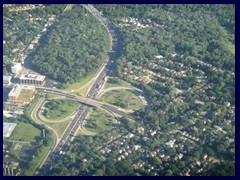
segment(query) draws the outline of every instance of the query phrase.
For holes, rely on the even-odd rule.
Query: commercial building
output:
[[[13,88],[8,95],[8,101],[11,103],[17,103],[26,104],[31,102],[35,95],[36,91],[36,90],[35,86],[22,85],[16,84]]]
[[[4,175],[13,176],[14,176],[18,175],[20,170],[19,166],[19,162],[7,161],[5,161],[3,165],[3,171]]]
[[[23,74],[20,78],[20,83],[23,84],[33,85],[40,86],[44,84],[45,76],[38,75],[34,74]]]
[[[17,124],[18,123],[13,123],[3,122],[3,136],[6,137],[10,137]]]
[[[17,99],[21,92],[21,86],[18,84],[16,84],[9,93],[8,95],[8,99],[11,103],[11,101],[15,101]]]
[[[9,76],[3,76],[3,84],[10,84],[11,82],[11,78],[13,77]]]
[[[15,63],[11,68],[12,73],[17,74],[18,74],[21,69],[22,69],[21,64],[22,63]]]

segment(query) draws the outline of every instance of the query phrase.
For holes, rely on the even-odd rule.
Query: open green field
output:
[[[109,130],[113,128],[115,123],[112,116],[106,112],[102,110],[98,109],[91,111],[84,125],[85,128],[89,131],[96,133],[98,133]]]
[[[82,89],[77,92],[77,95],[84,96],[86,96],[86,94],[89,88],[89,86],[86,86],[86,87]]]
[[[47,103],[43,114],[47,119],[52,120],[60,120],[67,117],[68,116],[72,113],[78,108],[80,104],[77,102],[72,100],[66,99],[52,99]]]
[[[62,122],[54,123],[50,123],[42,121],[41,122],[47,126],[51,127],[52,128],[56,131],[59,138],[60,138],[67,126],[70,121],[70,119]]]
[[[113,87],[131,87],[128,83],[118,78],[111,78],[113,77],[109,78],[104,87],[104,89],[110,88]]]
[[[41,136],[41,131],[38,129],[34,127],[30,124],[25,123],[21,123],[17,125],[13,132],[11,137],[10,138],[11,140],[24,141],[28,142],[32,142],[36,141],[34,139],[35,136]]]
[[[87,92],[90,87],[93,83],[94,82],[92,82],[87,85],[87,86],[80,90],[75,92],[77,95],[84,96],[84,98],[87,94]]]
[[[101,101],[114,105],[125,109],[137,109],[141,107],[142,106],[142,102],[141,99],[132,92],[129,90],[111,90],[113,91],[109,91],[102,95],[100,98]]]

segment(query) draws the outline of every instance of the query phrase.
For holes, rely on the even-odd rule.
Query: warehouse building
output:
[[[13,123],[3,122],[3,136],[6,137],[10,137],[17,124],[18,123]]]
[[[22,84],[26,84],[31,85],[40,86],[44,84],[45,76],[38,75],[34,74],[23,74],[20,78],[20,83]]]
[[[3,76],[3,84],[5,84],[9,85],[11,82],[11,78],[13,77],[9,76]]]
[[[18,74],[21,69],[22,69],[21,64],[22,63],[15,63],[11,68],[12,73],[14,74]]]

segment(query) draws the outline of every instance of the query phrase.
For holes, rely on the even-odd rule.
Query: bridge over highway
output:
[[[63,92],[59,90],[48,88],[42,87],[38,87],[36,88],[38,92],[46,93],[51,94],[60,95],[58,96],[63,96],[70,99],[75,100],[83,104],[84,104],[95,107],[104,109],[110,112],[121,116],[125,116],[129,118],[130,119],[134,120],[134,117],[126,113],[123,109],[117,108],[116,107],[109,104],[104,103],[96,100],[85,97],[83,97],[67,93]]]

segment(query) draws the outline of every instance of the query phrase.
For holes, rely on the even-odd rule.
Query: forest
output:
[[[33,53],[30,57],[34,57],[30,61],[31,65],[33,69],[43,74],[60,82],[65,83],[72,83],[80,80],[91,73],[95,72],[101,66],[105,59],[109,48],[109,38],[107,32],[98,20],[85,11],[81,5],[75,5],[72,10],[65,14],[62,14],[58,22],[52,30],[43,38],[38,47]]]

